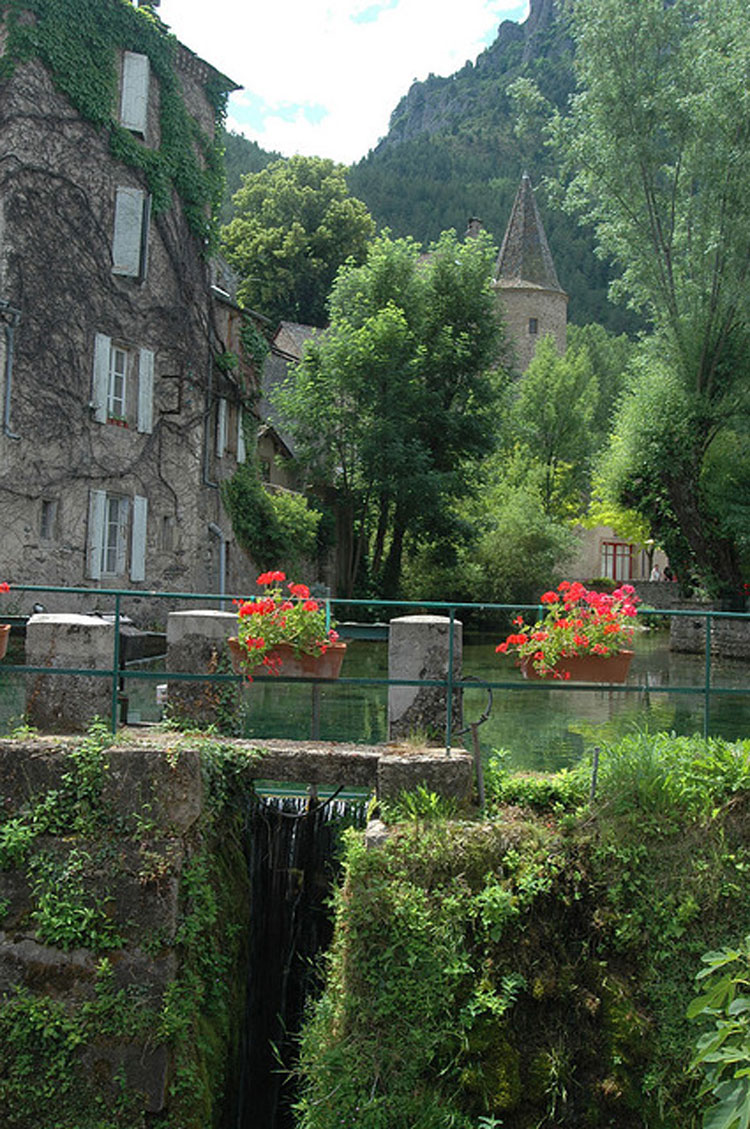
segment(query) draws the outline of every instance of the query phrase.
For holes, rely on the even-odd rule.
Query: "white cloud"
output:
[[[387,131],[389,115],[415,78],[453,73],[493,40],[499,22],[505,18],[526,18],[527,0],[466,0],[441,4],[431,0],[277,0],[277,4],[250,5],[243,0],[162,0],[159,15],[185,44],[245,88],[230,99],[229,124],[270,149],[328,156],[348,163],[359,158]]]

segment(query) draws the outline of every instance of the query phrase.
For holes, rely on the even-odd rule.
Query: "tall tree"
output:
[[[745,0],[575,0],[571,7],[579,87],[568,118],[557,117],[553,132],[568,167],[567,205],[595,227],[600,250],[613,258],[623,272],[612,292],[650,320],[657,345],[648,356],[658,359],[634,386],[617,429],[618,500],[639,510],[650,520],[655,537],[679,559],[684,572],[695,566],[715,588],[737,590],[740,582],[739,503],[714,489],[724,434],[747,419],[750,369],[750,99],[750,27]]]
[[[374,233],[374,223],[365,205],[348,193],[344,167],[324,158],[295,156],[287,160],[278,160],[256,173],[248,174],[233,199],[235,217],[222,230],[224,254],[241,279],[237,297],[246,305],[270,317],[321,326],[327,322],[326,299],[337,270],[349,258],[362,263],[368,243]]]
[[[339,589],[351,595],[364,561],[368,562],[376,593],[392,597],[398,592],[405,538],[434,534],[445,520],[449,501],[465,486],[467,461],[479,459],[493,448],[496,414],[493,410],[505,372],[490,370],[500,348],[501,332],[489,283],[493,250],[487,237],[460,243],[453,232],[443,234],[425,259],[414,240],[393,240],[386,233],[374,241],[363,266],[347,265],[339,274],[330,298],[331,328],[311,342],[279,401],[308,475],[332,494],[339,518]]]
[[[512,441],[523,446],[531,459],[543,468],[541,491],[545,514],[559,516],[580,512],[582,491],[587,487],[590,460],[594,447],[593,423],[598,405],[599,391],[587,349],[568,349],[564,356],[559,356],[553,336],[548,336],[539,341],[532,361],[518,382],[516,398],[511,411],[510,430]]]

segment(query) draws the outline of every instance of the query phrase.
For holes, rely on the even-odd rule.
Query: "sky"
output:
[[[528,14],[529,0],[316,0],[162,0],[157,14],[184,44],[244,88],[230,97],[226,126],[267,148],[289,155],[318,155],[349,164],[364,156],[387,132],[390,114],[415,79],[424,80],[430,73],[449,76],[491,44],[503,19],[524,20]]]

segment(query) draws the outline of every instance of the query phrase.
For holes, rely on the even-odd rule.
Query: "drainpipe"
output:
[[[213,522],[208,522],[208,532],[219,540],[219,594],[223,597],[226,592],[226,543],[223,532],[219,526]],[[219,605],[219,610],[224,611],[224,601],[222,600]]]
[[[21,316],[21,311],[0,300],[0,312],[9,314],[11,318],[10,322],[6,322],[4,327],[6,340],[5,375],[4,407],[3,416],[3,432],[6,437],[18,441],[21,437],[10,429],[10,419],[14,356],[14,333]]]

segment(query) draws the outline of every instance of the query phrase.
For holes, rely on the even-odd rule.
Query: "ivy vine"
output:
[[[224,174],[221,126],[232,81],[214,71],[204,86],[204,93],[212,109],[216,126],[213,137],[207,136],[186,108],[176,68],[178,41],[150,9],[135,7],[126,0],[0,0],[0,16],[8,31],[5,54],[0,61],[0,81],[9,79],[17,65],[37,57],[49,71],[55,84],[81,115],[95,126],[108,132],[111,152],[119,160],[143,172],[151,193],[154,212],[164,212],[171,206],[173,188],[181,198],[188,225],[209,253],[216,248],[217,215],[223,192]],[[148,147],[117,122],[118,51],[127,50],[146,55],[160,85],[160,147]]]

